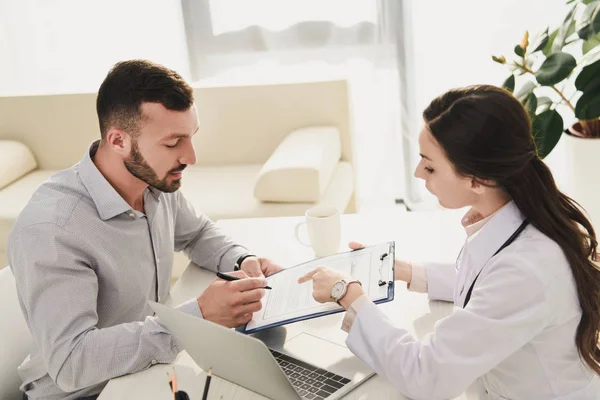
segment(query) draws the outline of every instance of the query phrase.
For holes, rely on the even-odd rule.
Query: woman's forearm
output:
[[[412,265],[410,262],[396,259],[394,269],[395,280],[400,280],[405,282],[410,283],[412,279]]]

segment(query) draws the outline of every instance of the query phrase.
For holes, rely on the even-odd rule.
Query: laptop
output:
[[[340,398],[372,376],[374,372],[345,347],[308,333],[301,333],[291,338],[286,338],[280,349],[270,348],[262,341],[256,338],[154,302],[149,300],[149,304],[163,324],[167,327],[200,368],[206,371],[212,368],[213,374],[262,395],[275,400],[304,399],[331,400]]]

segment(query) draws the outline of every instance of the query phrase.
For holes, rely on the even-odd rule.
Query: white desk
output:
[[[350,239],[368,244],[396,240],[396,257],[403,259],[440,261],[455,259],[466,235],[460,224],[460,214],[455,212],[441,212],[419,213],[394,212],[390,214],[363,215],[359,214],[343,215],[342,220],[342,241],[340,250],[344,250]],[[303,217],[283,217],[277,218],[224,220],[218,222],[223,230],[254,253],[271,258],[284,266],[290,266],[307,260],[313,257],[310,248],[299,245],[294,235],[295,226]],[[408,292],[402,284],[398,282],[394,301],[379,306],[400,326],[408,329],[415,337],[420,338],[432,331],[435,322],[452,312],[452,304],[442,302],[429,302],[426,295]],[[173,366],[160,365],[139,373],[111,380],[100,396],[100,400],[129,399],[169,399],[166,374]],[[198,296],[214,278],[214,273],[190,264],[174,287],[167,303],[173,305]],[[313,333],[337,343],[343,343],[346,335],[340,328],[343,313],[288,325],[281,330],[286,338],[301,332]],[[375,376],[343,398],[350,400],[365,399],[405,399],[383,377]],[[193,393],[202,393],[205,375],[183,351],[175,362],[181,382],[180,386],[195,400]],[[209,399],[218,399],[221,394],[225,400],[265,398],[226,381],[213,378]]]

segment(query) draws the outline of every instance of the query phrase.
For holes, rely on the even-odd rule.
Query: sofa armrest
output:
[[[256,181],[254,193],[255,197],[261,201],[278,202],[318,202],[327,187],[341,156],[341,148],[339,132],[336,127],[309,127],[296,130],[287,135],[263,166]]]
[[[21,142],[12,140],[0,140],[0,190],[37,168],[37,163],[33,154],[29,148]]]

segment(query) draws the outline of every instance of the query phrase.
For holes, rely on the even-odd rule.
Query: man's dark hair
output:
[[[146,60],[130,60],[117,63],[110,71],[100,87],[98,92],[96,105],[102,140],[111,126],[118,126],[131,135],[136,135],[139,131],[139,123],[142,117],[140,106],[145,102],[159,103],[169,110],[182,111],[188,110],[194,102],[192,89],[178,73],[163,66]]]

